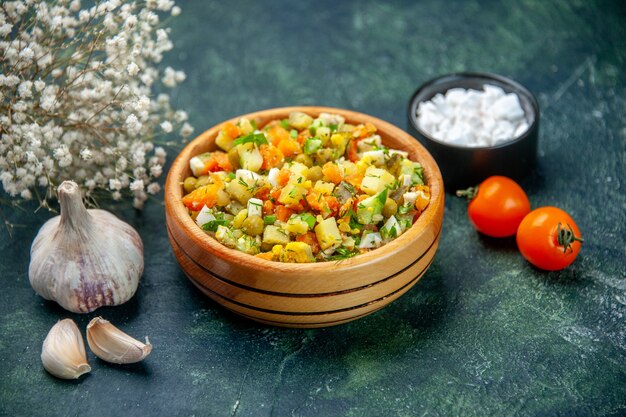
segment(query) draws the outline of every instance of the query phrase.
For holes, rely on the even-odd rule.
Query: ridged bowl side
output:
[[[178,261],[187,276],[199,289],[220,304],[240,315],[268,324],[292,327],[320,327],[343,323],[363,316],[383,307],[407,291],[425,272],[432,261],[437,248],[442,224],[444,192],[439,169],[429,153],[412,137],[395,126],[374,117],[346,110],[322,107],[289,107],[262,111],[232,119],[236,121],[241,117],[253,118],[261,126],[273,119],[286,118],[291,111],[302,111],[315,116],[322,112],[341,114],[350,123],[373,123],[387,146],[407,151],[412,159],[417,160],[423,165],[427,183],[431,188],[431,202],[411,229],[392,242],[376,250],[343,261],[308,264],[288,264],[263,260],[228,248],[206,235],[191,219],[181,201],[183,195],[182,182],[190,173],[188,162],[193,155],[215,149],[214,141],[221,124],[206,131],[188,145],[175,160],[168,175],[165,190],[166,222],[171,245]]]

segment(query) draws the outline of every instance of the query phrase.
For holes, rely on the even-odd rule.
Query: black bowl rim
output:
[[[426,139],[440,145],[454,149],[473,151],[498,149],[507,147],[524,140],[535,131],[537,130],[540,117],[540,111],[537,99],[531,91],[513,79],[498,74],[486,72],[456,72],[439,76],[431,79],[419,86],[411,96],[408,105],[408,119],[414,129]],[[477,146],[473,147],[451,144],[437,139],[420,129],[417,123],[417,102],[416,98],[425,90],[437,84],[447,81],[463,80],[472,78],[488,80],[494,80],[498,82],[509,86],[517,92],[521,92],[529,100],[534,112],[534,117],[532,122],[525,132],[521,135],[515,138],[493,146]]]

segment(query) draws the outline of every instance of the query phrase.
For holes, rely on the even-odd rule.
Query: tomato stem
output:
[[[563,228],[560,221],[557,226],[557,239],[559,246],[563,246],[563,253],[566,253],[568,249],[572,250],[571,246],[573,242],[577,241],[583,243],[584,241],[582,237],[577,237],[571,225],[567,224],[567,228]]]
[[[479,186],[474,186],[476,187],[470,187],[464,190],[457,190],[456,192],[456,196],[459,197],[463,197],[467,198],[468,202],[475,198],[478,192],[479,188]]]

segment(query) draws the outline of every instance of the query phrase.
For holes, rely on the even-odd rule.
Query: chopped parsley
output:
[[[211,232],[216,232],[219,225],[220,226],[226,226],[228,223],[228,221],[224,219],[217,219],[208,222],[202,225],[203,230]]]
[[[233,142],[233,146],[236,146],[247,143],[253,143],[257,145],[266,144],[268,143],[267,139],[263,133],[251,133],[251,134],[244,136],[234,140]]]

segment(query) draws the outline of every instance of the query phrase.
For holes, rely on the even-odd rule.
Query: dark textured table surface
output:
[[[381,311],[350,324],[318,330],[293,330],[268,327],[238,318],[205,297],[188,282],[175,261],[167,240],[162,203],[153,201],[140,216],[125,206],[115,212],[136,227],[145,242],[145,272],[137,295],[125,305],[81,316],[72,314],[34,294],[28,282],[29,246],[38,229],[49,215],[2,208],[5,219],[14,224],[12,239],[4,229],[0,235],[0,415],[15,416],[236,416],[487,416],[626,415],[626,253],[625,230],[626,12],[622,1],[513,1],[322,1],[310,2],[184,1],[183,14],[171,22],[175,50],[167,55],[164,64],[185,69],[189,79],[175,92],[174,103],[188,110],[197,132],[225,119],[259,109],[289,105],[325,105],[348,108],[377,116],[404,128],[406,103],[414,89],[428,78],[460,70],[489,71],[513,77],[536,93],[542,112],[538,168],[523,183],[533,206],[557,205],[570,212],[583,231],[585,242],[577,262],[563,272],[545,273],[532,268],[518,253],[513,240],[493,240],[479,236],[466,221],[466,203],[448,195],[440,248],[428,273],[408,293]],[[44,371],[39,358],[42,342],[49,328],[60,318],[73,317],[82,329],[96,315],[104,316],[135,336],[149,335],[155,350],[141,365],[111,366],[88,354],[93,371],[78,382],[59,381]]]

